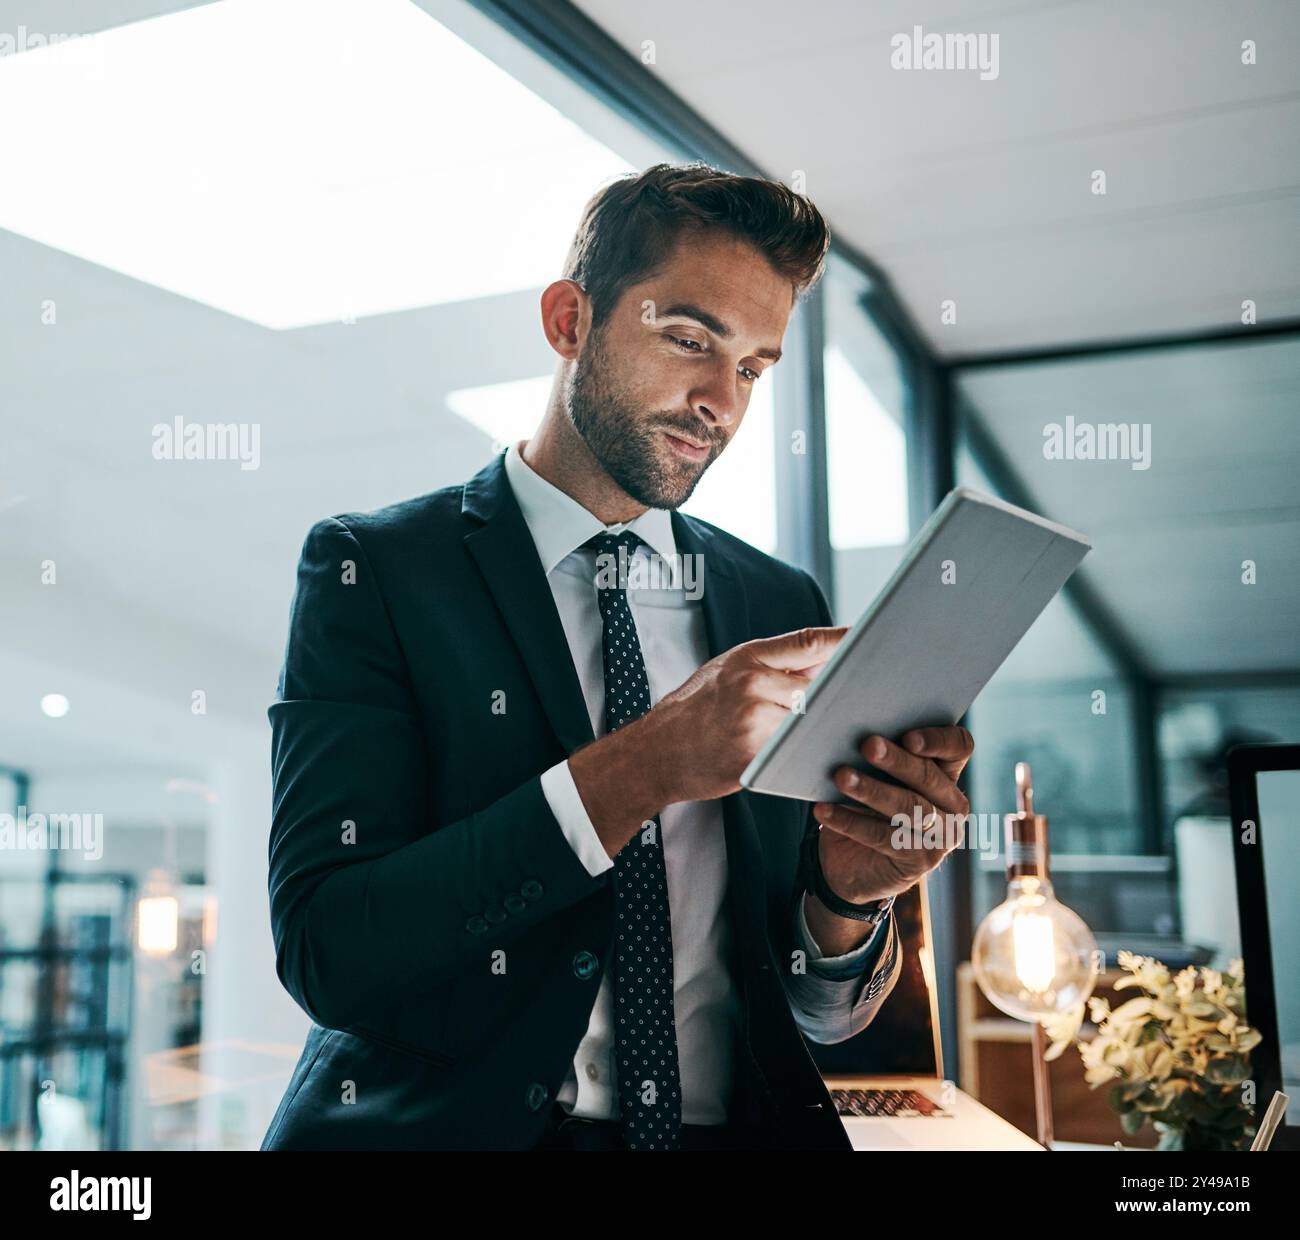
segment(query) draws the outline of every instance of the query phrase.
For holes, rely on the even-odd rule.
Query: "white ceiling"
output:
[[[1123,353],[1111,357],[971,370],[961,375],[960,391],[1039,510],[1089,535],[1095,546],[1081,570],[1150,671],[1163,676],[1293,669],[1300,665],[1300,432],[1300,339]],[[1149,428],[1150,468],[1134,469],[1129,461],[1049,460],[1044,454],[1044,427],[1069,417],[1080,423],[1137,423]],[[1257,584],[1242,584],[1243,562],[1256,562]]]
[[[469,477],[491,457],[492,440],[446,410],[446,392],[483,382],[482,340],[494,340],[493,381],[548,374],[553,360],[537,328],[535,291],[294,331],[275,333],[0,230],[0,373],[5,374],[0,465],[0,569],[5,585],[0,648],[23,653],[32,683],[1,677],[0,751],[10,765],[49,757],[83,729],[98,738],[102,719],[64,686],[66,676],[106,676],[163,700],[173,734],[194,727],[188,700],[193,688],[207,689],[213,714],[261,726],[274,695],[298,551],[311,524],[332,513],[372,508]],[[179,416],[192,423],[252,422],[260,426],[261,467],[243,472],[236,461],[162,461],[152,458],[153,427]],[[58,723],[30,715],[41,692],[67,692],[74,710]],[[41,585],[41,564],[49,558],[57,565],[58,585]],[[57,324],[43,325],[39,307],[48,299],[57,307]]]
[[[617,0],[577,0],[578,6],[639,60],[652,40],[655,74],[770,175],[788,180],[797,169],[838,236],[881,266],[936,352],[958,356],[1090,341],[1127,339],[1237,326],[1243,298],[1255,299],[1261,321],[1300,317],[1300,2],[1288,0],[933,0],[809,0],[793,9],[787,0],[747,0],[743,5],[672,0],[646,5]],[[890,67],[891,38],[918,24],[927,32],[999,34],[999,76],[983,82],[975,71],[899,71]],[[943,326],[939,309],[946,298],[957,301],[957,323]],[[1089,177],[1098,168],[1107,174],[1107,195],[1093,195]],[[1255,39],[1259,63],[1242,66],[1240,44]]]
[[[198,776],[224,755],[266,750],[266,709],[275,695],[299,550],[309,526],[328,514],[373,508],[466,479],[491,458],[492,439],[448,410],[448,392],[550,374],[555,361],[538,328],[537,288],[289,331],[274,331],[8,231],[0,230],[0,581],[0,762],[33,771],[47,785],[52,770],[123,763]],[[577,87],[536,65],[483,16],[454,0],[424,0],[424,5],[535,88],[546,71],[546,98],[605,141],[646,162],[623,123],[596,111]],[[0,0],[0,33],[89,34],[198,5],[159,0]],[[253,423],[260,429],[260,467],[242,472],[237,462],[154,460],[153,428],[178,416],[188,423]],[[48,692],[65,693],[73,709],[58,721],[42,717],[36,704]],[[206,691],[208,715],[192,714],[191,693]],[[41,584],[44,562],[57,566],[57,586]],[[9,159],[0,179],[22,175],[23,160]],[[125,181],[104,190],[127,198],[139,188]],[[562,256],[568,235],[553,244]]]
[[[407,0],[225,0],[4,59],[0,66],[0,115],[23,116],[23,149],[0,165],[0,227],[268,327],[287,329],[540,287],[549,282],[593,186],[632,169],[630,163],[496,62]],[[529,209],[521,213],[515,188],[530,184]],[[450,169],[470,193],[448,193]],[[458,246],[429,246],[430,236],[459,238]],[[357,39],[356,22],[367,22],[367,38]]]
[[[378,506],[469,477],[492,451],[488,438],[446,410],[446,394],[458,388],[549,374],[554,361],[537,329],[535,290],[279,333],[0,230],[0,578],[0,761],[40,770],[69,762],[205,763],[217,749],[264,745],[266,708],[274,696],[298,551],[308,527],[323,515]],[[889,259],[941,226],[937,216],[897,209],[928,168],[964,169],[949,189],[984,167],[949,136],[881,125],[857,142],[838,129],[843,161],[811,158],[823,119],[843,113],[826,105],[827,74],[839,64],[833,89],[863,116],[867,49],[901,22],[899,5],[877,6],[870,35],[853,42],[832,24],[855,6],[824,4],[822,22],[793,24],[773,6],[749,5],[743,29],[723,29],[710,8],[668,5],[651,10],[646,36],[658,39],[659,73],[683,75],[683,94],[724,83],[712,117],[767,166],[808,168],[811,189],[852,242],[885,263],[915,309],[934,295],[909,281],[914,259]],[[974,281],[961,297],[956,351],[1139,330],[1133,306],[1146,307],[1143,333],[1177,327],[1176,315],[1151,316],[1152,305],[1206,304],[1177,282],[1193,266],[1182,256],[1157,295],[1124,263],[1114,273],[1105,313],[1060,327],[1058,316],[1083,313],[1077,298],[1049,308],[1029,277],[1059,250],[1090,281],[1116,237],[1228,220],[1214,245],[1239,244],[1243,286],[1296,289],[1293,242],[1239,212],[1283,210],[1286,199],[1255,196],[1252,206],[1175,213],[1156,227],[1129,218],[1112,229],[1025,230],[1029,251],[991,285]],[[1198,400],[1200,437],[1183,437],[1215,462],[1239,447],[1248,428],[1290,445],[1285,367],[1271,369],[1272,395],[1244,406],[1236,397],[1254,392],[1252,373],[1221,369],[1218,354],[1200,369],[1169,367],[1143,379],[1161,406],[1157,461],[1131,519],[1151,523],[1166,501],[1158,470],[1209,470],[1198,495],[1232,486],[1246,508],[1259,477],[1176,457],[1179,406]],[[256,422],[261,426],[262,468],[243,473],[234,462],[156,462],[149,453],[152,427],[180,413],[190,422]],[[85,32],[184,6],[173,3],[0,0],[0,28]],[[978,406],[999,409],[1000,432],[1010,436],[1083,378],[1067,369],[1041,390],[987,372],[970,394]],[[1137,560],[1098,582],[1107,590],[1148,645],[1163,641],[1172,627]],[[1199,614],[1223,604],[1203,591],[1170,666],[1237,665],[1222,632]],[[1034,476],[1049,512],[1103,537],[1112,533],[1062,475]],[[1003,83],[1012,82],[1011,31],[1026,23],[1096,18],[1103,4],[1001,9]],[[870,88],[886,101],[904,77],[918,99],[939,88],[951,94],[945,124],[969,132],[974,104],[949,76],[946,87],[913,73]],[[1063,121],[999,114],[991,96],[976,96],[989,133],[1058,132]],[[1149,7],[1111,20],[1131,44],[1151,48]],[[902,179],[865,210],[866,168],[896,169]],[[58,722],[33,713],[41,693],[65,691],[74,709]],[[1172,587],[1190,549],[1213,542],[1215,524],[1203,515],[1204,538],[1186,539],[1169,563]],[[980,258],[980,243],[949,248],[958,274]],[[1262,469],[1284,470],[1266,438],[1250,442]],[[1005,168],[1017,143],[984,141],[986,156]],[[1092,91],[1084,107],[1116,115],[1115,93]],[[1214,438],[1224,410],[1241,411],[1231,443]],[[972,312],[982,301],[1002,318],[993,336]],[[190,713],[190,693],[208,691],[210,723]],[[738,110],[771,112],[758,127],[740,128]],[[1223,114],[1276,118],[1279,108],[1260,105]],[[41,564],[58,564],[58,586],[41,585]],[[766,42],[781,46],[786,60],[760,63]],[[45,302],[58,306],[55,326],[40,321]],[[788,87],[783,100],[769,86],[775,72]],[[1280,630],[1264,652],[1276,662]],[[822,101],[801,119],[806,98]],[[1276,160],[1277,176],[1297,162]]]

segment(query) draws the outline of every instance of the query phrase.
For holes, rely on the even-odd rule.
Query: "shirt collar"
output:
[[[670,510],[650,508],[631,521],[607,526],[574,499],[535,472],[523,459],[520,450],[525,440],[510,444],[505,454],[505,471],[525,521],[533,538],[544,573],[548,575],[559,563],[591,537],[601,532],[618,533],[625,529],[631,529],[654,551],[671,563],[677,555]]]

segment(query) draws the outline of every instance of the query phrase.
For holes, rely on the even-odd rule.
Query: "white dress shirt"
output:
[[[682,1123],[719,1124],[726,1121],[742,1015],[740,995],[727,966],[732,929],[726,910],[727,862],[721,802],[713,800],[667,804],[660,813],[673,948],[674,1012],[682,1090]],[[677,547],[668,509],[650,509],[630,522],[607,526],[576,501],[534,472],[520,456],[521,442],[506,450],[505,470],[551,588],[596,737],[604,735],[604,679],[602,659],[602,626],[595,588],[596,552],[581,545],[595,534],[630,529],[671,565]],[[652,705],[682,684],[709,656],[703,606],[680,588],[665,588],[662,575],[654,588],[639,588],[632,577],[626,594],[641,645]],[[585,1035],[556,1101],[576,1115],[598,1119],[618,1118],[613,1057],[613,970],[606,968]],[[593,877],[611,869],[614,864],[598,838],[565,760],[541,776],[542,790],[567,840]],[[825,957],[809,933],[801,901],[796,923],[810,956],[828,976],[852,975],[875,946],[878,935],[844,956]],[[642,545],[635,556],[649,554]]]

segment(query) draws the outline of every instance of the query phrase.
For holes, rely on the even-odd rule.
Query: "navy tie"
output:
[[[680,1149],[681,1089],[674,1015],[673,957],[668,893],[661,826],[658,815],[643,824],[614,859],[617,922],[614,971],[616,1077],[622,1136],[629,1150]],[[650,693],[641,647],[627,599],[625,572],[642,540],[627,529],[617,535],[602,533],[583,544],[597,552],[595,582],[601,615],[606,734],[640,717],[650,709]]]

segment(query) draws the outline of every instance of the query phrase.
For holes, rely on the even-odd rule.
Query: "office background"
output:
[[[1300,739],[1300,249],[1300,9],[1291,4],[1036,2],[811,3],[795,22],[784,4],[627,6],[614,0],[223,0],[209,4],[0,0],[0,30],[16,40],[0,61],[0,111],[22,135],[0,164],[0,572],[0,810],[104,815],[104,855],[0,853],[0,1146],[30,1148],[41,1104],[46,1146],[255,1148],[299,1051],[307,1021],[276,981],[265,890],[270,781],[267,728],[302,535],[321,515],[378,506],[462,480],[537,422],[554,364],[537,328],[537,292],[557,274],[582,203],[607,178],[661,159],[698,158],[805,187],[837,237],[825,280],[792,319],[784,360],[686,509],[812,571],[847,624],[876,593],[909,537],[951,485],[969,484],[1089,533],[1097,550],[976,703],[971,808],[994,815],[1013,808],[1012,764],[1030,759],[1052,828],[1057,893],[1087,918],[1103,946],[1170,955],[1193,943],[1222,964],[1237,950],[1222,752],[1235,739]],[[957,973],[981,914],[1002,898],[1002,864],[959,849],[929,883],[946,1074],[958,1080]],[[889,38],[916,25],[1000,33],[1000,74],[890,71]],[[1044,427],[1067,420],[1149,426],[1150,464],[1046,459]],[[154,427],[175,420],[257,426],[258,464],[155,459]],[[176,939],[149,940],[136,911],[145,899],[175,899]],[[37,34],[94,35],[44,48]]]

